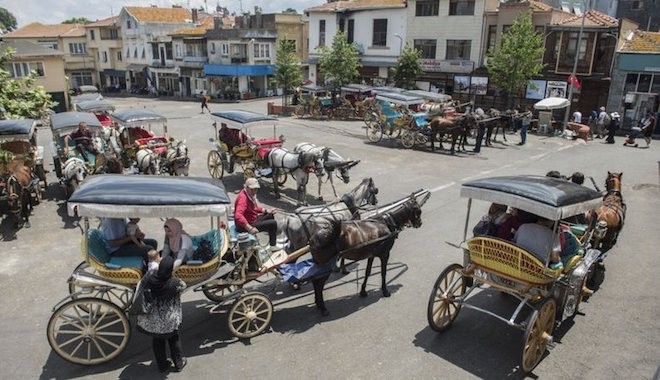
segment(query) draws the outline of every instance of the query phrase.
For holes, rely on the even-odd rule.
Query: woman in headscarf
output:
[[[184,231],[181,222],[176,219],[167,219],[164,224],[165,234],[166,236],[163,250],[162,251],[162,257],[171,256],[174,258],[174,269],[177,268],[188,260],[192,258],[193,252],[193,245],[192,240],[188,233]]]
[[[174,259],[170,256],[163,256],[156,273],[148,275],[144,287],[150,289],[150,297],[146,297],[150,311],[146,314],[137,316],[138,329],[145,334],[152,336],[153,349],[158,369],[162,372],[168,371],[173,363],[174,371],[180,372],[188,361],[183,357],[179,334],[179,328],[182,321],[182,310],[180,297],[186,286],[184,282],[178,278],[172,276],[174,265]],[[167,360],[166,343],[169,344],[172,363]]]

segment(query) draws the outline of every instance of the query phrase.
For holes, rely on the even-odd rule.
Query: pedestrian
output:
[[[605,127],[610,124],[611,119],[607,112],[605,107],[601,106],[597,121],[595,134],[598,139],[602,138],[605,130]]]
[[[577,110],[573,113],[572,118],[574,123],[576,123],[581,124],[582,120],[582,113],[578,110]]]
[[[653,132],[655,128],[656,121],[655,116],[652,112],[648,112],[646,122],[642,129],[643,136],[648,148],[650,144],[652,137]]]
[[[173,366],[175,372],[179,372],[187,365],[187,359],[183,357],[182,348],[180,340],[179,330],[182,320],[181,294],[187,285],[180,279],[173,276],[174,258],[168,255],[162,258],[155,273],[149,273],[144,288],[150,290],[150,297],[145,297],[148,307],[148,312],[137,316],[137,323],[139,331],[152,337],[152,346],[157,366],[160,372],[166,372]],[[167,358],[166,347],[169,343],[171,362]]]
[[[201,112],[203,115],[205,107],[209,112],[210,113],[211,111],[208,106],[208,102],[209,98],[207,94],[205,93],[203,93],[201,97]]]
[[[522,121],[520,115],[522,111],[521,107],[518,103],[514,108],[514,133],[517,133],[522,127]]]
[[[520,145],[525,145],[526,142],[527,132],[531,123],[532,117],[532,113],[529,107],[526,107],[526,108],[525,112],[521,115],[521,119],[522,123],[520,131],[521,141],[517,144]]]
[[[615,142],[614,138],[616,130],[619,128],[620,116],[618,112],[614,112],[610,115],[611,117],[611,121],[607,127],[607,133],[608,131],[607,137],[605,141],[609,144],[614,144]]]
[[[596,128],[596,125],[598,117],[598,112],[596,108],[594,107],[591,112],[588,119],[589,133],[588,139],[593,140],[593,134]]]

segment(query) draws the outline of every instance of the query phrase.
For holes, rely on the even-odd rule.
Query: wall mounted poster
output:
[[[459,93],[469,93],[470,87],[470,77],[468,76],[454,76],[454,92]]]
[[[529,80],[526,89],[525,98],[530,99],[539,100],[544,99],[546,91],[546,86],[547,82],[544,80]]]
[[[546,97],[557,97],[566,98],[567,82],[557,81],[548,81],[546,89]]]
[[[488,86],[488,78],[486,77],[472,77],[471,80],[470,92],[477,95],[486,95]]]

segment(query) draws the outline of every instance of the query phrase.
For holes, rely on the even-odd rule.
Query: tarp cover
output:
[[[341,90],[347,92],[361,92],[359,93],[366,92],[371,92],[373,88],[374,87],[366,85],[360,84],[349,84],[342,87],[341,86]]]
[[[590,188],[564,180],[551,177],[531,175],[527,176],[512,176],[494,177],[475,180],[464,183],[461,188],[461,196],[503,204],[530,212],[549,219],[556,220],[572,216],[595,208],[602,204],[602,194]]]
[[[277,123],[278,119],[274,117],[253,112],[238,110],[228,110],[226,111],[213,112],[212,115],[219,118],[231,127],[239,128],[256,125],[273,125]]]
[[[419,97],[436,102],[446,102],[452,100],[452,98],[450,95],[433,92],[420,90],[409,90],[404,92],[401,94]]]
[[[168,120],[163,116],[153,111],[146,109],[142,109],[128,108],[130,109],[125,109],[114,112],[111,117],[120,123],[127,124],[127,123],[152,122],[165,122]]]
[[[101,124],[94,114],[86,112],[64,112],[62,113],[58,113],[51,116],[51,127],[53,131],[59,131],[65,129],[72,129],[76,128],[80,122],[85,122],[88,127],[97,128],[101,128]]]
[[[89,101],[84,101],[76,104],[76,108],[80,111],[86,112],[101,111],[115,111],[115,106],[103,100],[91,100]]]
[[[35,120],[31,119],[17,119],[15,120],[0,120],[0,136],[4,137],[7,136],[12,136],[25,135],[22,137],[29,138],[32,134],[36,127]]]
[[[230,200],[221,181],[209,178],[149,176],[133,175],[119,175],[107,174],[87,177],[70,198],[68,202],[69,214],[74,215],[74,208],[79,216],[117,217],[156,217],[224,215]]]
[[[420,104],[424,102],[423,98],[416,96],[405,95],[400,93],[379,93],[376,97],[377,100],[381,100],[386,101],[397,104],[407,105],[416,104]]]

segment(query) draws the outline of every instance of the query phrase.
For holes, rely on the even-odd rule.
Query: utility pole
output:
[[[574,60],[571,76],[576,76],[577,67],[579,59],[580,52],[580,48],[584,31],[584,27],[586,15],[589,9],[589,0],[585,0],[587,1],[587,6],[582,15],[581,25],[579,31]],[[569,116],[572,104],[572,100],[573,90],[574,86],[570,80],[568,84],[569,88],[568,97],[569,104],[566,110],[562,127],[562,132],[565,130],[568,124]]]

